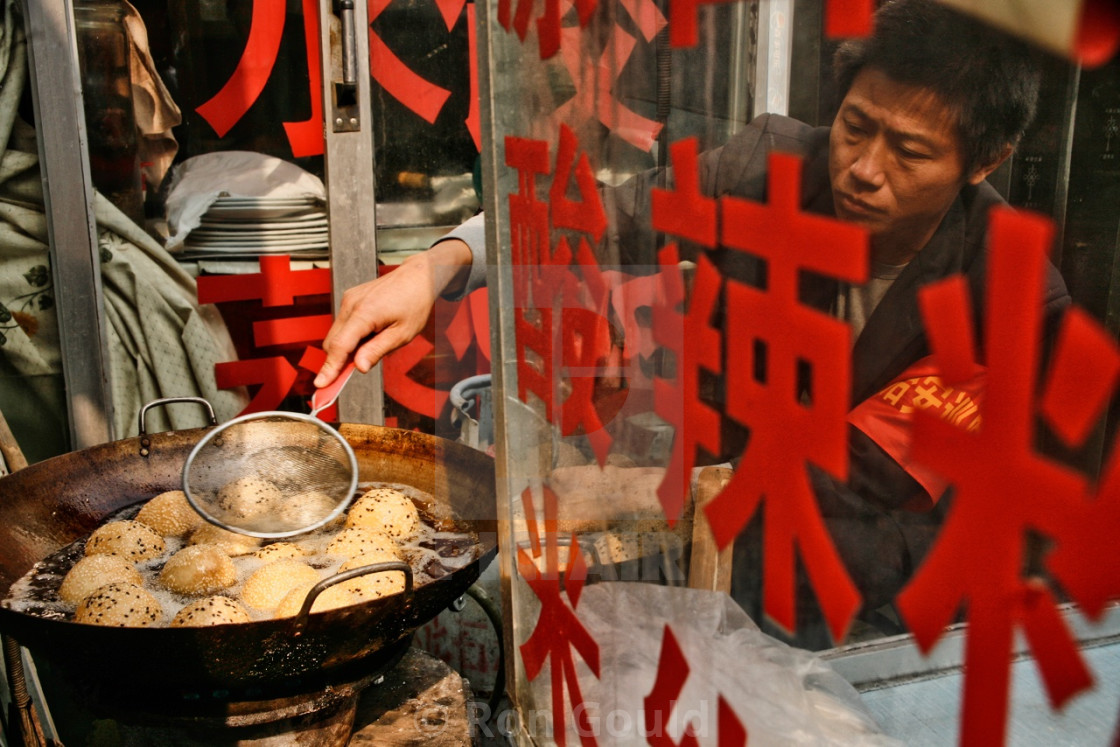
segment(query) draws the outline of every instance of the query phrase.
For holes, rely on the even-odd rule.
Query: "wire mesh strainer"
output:
[[[235,418],[213,429],[190,451],[182,472],[183,490],[189,502],[207,521],[229,531],[264,538],[282,538],[311,531],[330,522],[344,511],[354,497],[358,480],[358,465],[353,449],[339,432],[315,416],[333,403],[352,372],[352,366],[329,388],[317,391],[313,397],[311,414],[276,411],[256,413]]]

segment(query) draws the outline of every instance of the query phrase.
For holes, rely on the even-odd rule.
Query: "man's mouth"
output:
[[[883,211],[861,200],[846,193],[838,193],[839,199],[839,205],[844,212],[857,216],[864,217],[869,217],[881,214]]]

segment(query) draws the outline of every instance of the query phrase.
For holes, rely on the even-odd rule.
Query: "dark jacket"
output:
[[[931,546],[951,499],[939,500],[932,511],[921,513],[901,508],[923,489],[904,469],[858,429],[849,429],[850,477],[845,484],[816,468],[810,468],[815,495],[832,536],[869,610],[892,600]],[[903,271],[869,319],[853,349],[851,361],[852,383],[850,405],[855,406],[884,388],[910,366],[931,353],[919,312],[916,292],[923,286],[958,273],[966,275],[974,301],[977,340],[982,342],[988,212],[994,207],[1007,204],[987,182],[964,187],[932,238]],[[815,128],[785,117],[763,114],[720,148],[701,155],[701,189],[711,197],[727,195],[765,201],[769,153],[780,151],[803,155],[802,209],[816,214],[835,216],[828,172],[829,128]],[[659,176],[651,172],[607,193],[608,207],[615,211],[616,218],[607,257],[629,265],[653,265],[656,242],[649,226],[649,193]],[[736,567],[754,568],[747,574],[736,573],[736,596],[742,601],[758,601],[754,583],[760,558],[757,521],[736,543]],[[828,313],[838,294],[837,280],[807,275],[801,285],[801,302]],[[708,252],[726,277],[757,282],[759,265],[739,252],[718,249]],[[1059,272],[1050,265],[1044,300],[1044,315],[1052,323],[1071,300]]]

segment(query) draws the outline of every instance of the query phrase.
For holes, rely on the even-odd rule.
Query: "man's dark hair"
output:
[[[931,89],[956,111],[967,173],[995,161],[1007,145],[1016,145],[1034,117],[1041,78],[1035,51],[1028,45],[974,19],[955,12],[931,0],[890,0],[875,13],[875,31],[871,37],[849,40],[840,45],[834,57],[834,72],[840,98],[846,95],[859,71],[866,67],[877,69],[897,82]]]

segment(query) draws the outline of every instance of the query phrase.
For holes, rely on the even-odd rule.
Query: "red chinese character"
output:
[[[434,123],[449,97],[451,92],[426,80],[407,67],[371,27],[369,33],[371,75],[390,95],[429,123]],[[368,20],[372,24],[392,0],[367,0]],[[445,22],[452,11],[442,9],[445,14]],[[457,7],[461,9],[464,0],[460,0]]]
[[[221,138],[240,120],[259,97],[267,83],[277,59],[286,15],[286,0],[254,0],[249,35],[241,58],[234,72],[218,93],[196,109]],[[302,0],[311,107],[311,114],[307,121],[296,123],[284,123],[293,155],[299,157],[323,154],[322,111],[322,88],[319,53],[318,3],[314,0]]]
[[[198,278],[197,289],[199,304],[206,304],[259,299],[265,307],[291,306],[298,296],[329,294],[331,290],[331,278],[329,269],[318,268],[292,271],[289,256],[264,255],[258,259],[260,272],[236,275],[203,276]]]
[[[664,126],[655,120],[644,117],[626,106],[614,96],[611,89],[632,55],[637,43],[634,37],[617,25],[612,28],[596,64],[589,64],[587,54],[580,44],[580,30],[576,28],[564,28],[565,43],[562,50],[562,58],[576,90],[572,97],[553,113],[552,119],[563,122],[580,122],[597,120],[618,137],[645,152],[649,151]]]
[[[675,310],[686,298],[675,244],[670,244],[658,254],[662,265],[663,301],[652,308],[654,341],[675,354],[676,379],[654,378],[654,411],[673,427],[675,436],[669,463],[658,491],[659,500],[671,527],[680,517],[690,486],[692,468],[695,464],[697,447],[702,447],[712,454],[720,453],[720,417],[718,411],[700,398],[701,372],[721,373],[721,334],[710,325],[720,289],[719,272],[704,255],[698,261],[689,307],[685,314]]]
[[[522,496],[528,522],[532,546],[531,555],[519,547],[517,551],[517,569],[540,601],[541,609],[534,630],[520,649],[527,676],[530,681],[538,678],[547,660],[550,670],[554,740],[562,747],[566,744],[564,694],[566,686],[582,744],[597,745],[578,684],[572,650],[577,651],[597,678],[600,672],[599,647],[575,614],[587,571],[575,533],[571,535],[567,566],[562,576],[560,571],[557,512],[557,496],[545,486],[544,491],[544,571],[540,570],[533,559],[541,556],[541,541],[531,491],[527,488]],[[561,597],[562,589],[571,601],[570,607]]]
[[[730,483],[705,509],[718,546],[728,546],[765,500],[763,590],[765,611],[788,630],[795,630],[795,553],[799,551],[835,641],[841,639],[859,605],[860,596],[842,563],[817,508],[806,468],[811,462],[842,480],[847,479],[847,414],[850,385],[850,330],[843,322],[798,302],[799,274],[807,271],[856,283],[865,281],[868,268],[868,239],[865,230],[829,218],[802,213],[799,208],[801,161],[797,157],[775,153],[770,159],[767,205],[730,197],[721,198],[724,246],[757,256],[766,262],[766,288],[735,282],[727,283],[727,414],[750,429],[750,439]]]
[[[560,48],[561,26],[560,0],[545,0],[544,12],[537,21],[539,54],[541,59],[550,59]],[[520,40],[525,41],[533,11],[533,0],[517,0],[516,12],[511,10],[511,0],[498,0],[498,20],[501,26],[508,31],[512,30],[516,32]],[[580,27],[586,26],[597,6],[597,0],[575,0]]]
[[[329,294],[331,285],[330,271],[326,269],[292,270],[289,256],[262,256],[259,260],[260,272],[240,275],[203,276],[198,279],[197,295],[200,304],[260,300],[262,307],[271,308],[295,307],[297,297]],[[230,388],[241,386],[260,387],[241,414],[277,409],[290,392],[298,377],[298,369],[282,356],[269,357],[216,364],[215,371],[219,388]],[[331,322],[330,315],[315,315],[299,315],[255,322],[252,327],[254,347],[263,347],[309,343],[300,362],[300,368],[318,370],[311,345],[322,340]],[[324,412],[324,417],[330,419],[336,411],[332,408]]]
[[[1085,313],[1075,308],[1066,313],[1051,368],[1050,383],[1046,388],[1041,404],[1042,411],[1068,444],[1083,444],[1120,377],[1120,349],[1110,333]],[[1049,566],[1090,619],[1099,617],[1108,601],[1120,597],[1120,545],[1115,540],[1115,530],[1120,524],[1120,445],[1115,445],[1106,465],[1096,496],[1081,506],[1071,518],[1071,527],[1063,533],[1061,543],[1051,555]]]
[[[856,36],[867,36],[871,34],[873,26],[873,12],[875,8],[875,0],[830,0],[826,3],[825,22],[825,32],[827,36],[834,38]]]
[[[612,441],[597,402],[596,382],[610,371],[609,362],[612,351],[610,328],[606,319],[609,297],[606,275],[600,269],[587,236],[597,243],[606,228],[606,218],[588,158],[578,151],[578,142],[570,129],[561,126],[555,172],[547,203],[537,198],[538,176],[550,175],[546,142],[508,137],[506,142],[507,164],[519,171],[519,191],[509,196],[514,292],[514,323],[518,357],[518,397],[527,402],[530,392],[542,402],[548,420],[559,425],[563,436],[579,433],[586,435],[600,463],[604,463]],[[551,244],[552,228],[581,232],[575,254],[566,236]],[[569,197],[569,182],[573,182],[579,199]]]
[[[1089,67],[1101,66],[1111,60],[1120,48],[1120,12],[1115,3],[1108,0],[1084,0],[1081,7],[1080,20],[1074,42],[1074,50],[1078,62]]]
[[[1097,545],[1082,545],[1074,528],[1088,490],[1085,477],[1034,451],[1035,388],[1041,344],[1041,295],[1053,227],[1044,218],[1003,210],[992,213],[986,327],[987,384],[981,427],[972,431],[960,429],[933,412],[916,411],[914,420],[913,457],[945,475],[957,487],[954,504],[935,546],[897,602],[921,649],[929,650],[962,609],[968,614],[961,744],[996,745],[1004,743],[1013,639],[1016,628],[1021,629],[1034,654],[1052,703],[1057,706],[1091,683],[1091,677],[1057,609],[1057,599],[1043,578],[1025,576],[1028,532],[1041,532],[1059,544],[1056,568],[1076,594],[1084,591],[1076,582],[1081,576],[1067,558]],[[1062,348],[1086,335],[1067,319],[1042,408],[1055,430],[1074,445],[1088,433],[1088,422],[1103,406],[1115,379],[1118,362],[1116,350],[1091,343],[1071,358]],[[970,306],[965,278],[955,277],[924,289],[920,297],[935,356],[945,361],[950,385],[976,366],[968,322]],[[1091,351],[1103,351],[1104,378],[1084,375],[1097,365]]]
[[[221,363],[215,364],[215,374],[216,386],[220,389],[229,389],[243,386],[248,387],[259,386],[258,390],[240,415],[277,409],[297,379],[298,371],[282,356],[271,357]]]
[[[674,382],[658,377],[654,383],[655,412],[673,426],[675,435],[670,463],[658,491],[659,499],[671,527],[679,519],[688,492],[698,446],[716,455],[720,448],[720,413],[700,399],[701,370],[721,374],[721,334],[711,323],[721,285],[718,271],[705,256],[699,259],[689,309],[684,314],[676,309],[684,302],[685,292],[676,243],[670,243],[659,254],[662,297],[652,308],[654,341],[674,353],[677,375]],[[715,246],[717,238],[717,201],[700,195],[697,144],[693,138],[672,144],[670,152],[677,184],[674,190],[652,189],[651,194],[652,224],[654,229],[685,238],[707,247]]]
[[[687,661],[670,627],[665,625],[657,672],[657,678],[651,691],[644,701],[644,732],[651,747],[700,747],[691,723],[687,723],[681,741],[676,743],[667,733],[672,711],[682,692],[690,671]],[[718,699],[718,747],[746,747],[748,738],[747,730],[721,694]]]

